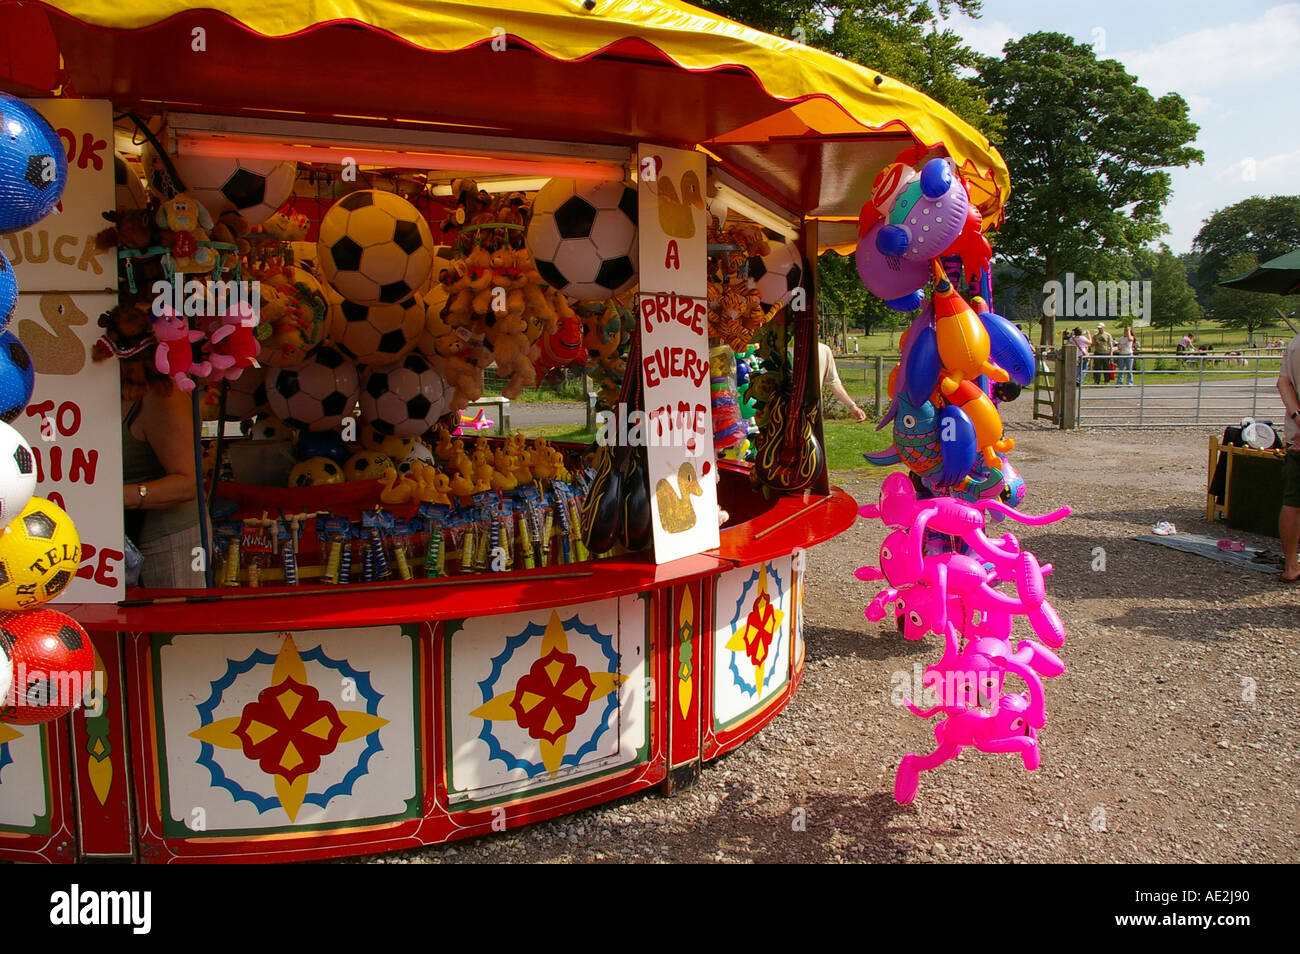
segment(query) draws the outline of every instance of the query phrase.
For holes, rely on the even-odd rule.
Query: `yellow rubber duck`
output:
[[[423,502],[446,505],[451,505],[447,494],[451,488],[451,481],[447,476],[435,467],[419,460],[412,463],[412,472],[418,484],[417,497]]]
[[[453,459],[453,445],[451,433],[446,427],[440,426],[437,429],[437,438],[435,446],[433,449],[434,456],[441,462],[447,462]]]
[[[417,482],[410,477],[404,475],[399,478],[397,471],[392,466],[384,469],[384,475],[380,480],[384,487],[380,494],[380,500],[386,504],[403,504],[409,502],[416,494],[419,488]]]

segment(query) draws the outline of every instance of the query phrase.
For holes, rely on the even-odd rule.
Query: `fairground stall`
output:
[[[1008,187],[1004,165],[983,137],[921,94],[873,71],[672,2],[217,2],[202,10],[174,0],[119,3],[0,3],[0,117],[19,101],[47,120],[68,160],[58,214],[0,223],[17,290],[6,341],[22,400],[11,400],[15,450],[33,457],[44,520],[81,550],[71,575],[18,580],[76,623],[49,635],[81,692],[60,700],[51,661],[39,712],[22,639],[7,642],[15,689],[0,716],[0,857],[36,862],[136,856],[141,861],[297,860],[392,850],[500,831],[653,787],[670,792],[763,727],[788,703],[803,674],[803,551],[850,526],[858,506],[827,479],[818,400],[815,258],[857,244],[859,213],[879,173],[898,158],[942,160],[987,226],[997,222]],[[195,422],[199,545],[181,555],[179,588],[127,586],[134,564],[124,521],[160,485],[133,477],[122,439],[128,386],[191,393]],[[571,366],[584,367],[604,411],[594,445],[451,431],[488,383],[513,398]],[[38,148],[11,161],[0,198],[48,195]],[[94,667],[67,662],[88,632]]]

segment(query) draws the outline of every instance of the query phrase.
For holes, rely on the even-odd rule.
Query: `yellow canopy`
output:
[[[43,11],[58,45],[66,91],[83,96],[108,96],[122,106],[142,103],[258,115],[276,113],[474,126],[492,134],[630,144],[640,140],[704,147],[739,177],[800,214],[843,223],[838,234],[845,239],[877,171],[904,147],[942,147],[958,163],[987,222],[998,222],[1010,187],[1006,164],[982,134],[925,95],[891,78],[813,48],[762,33],[673,0],[596,0],[588,11],[581,0],[322,0],[276,3],[259,0],[211,0],[208,9],[193,9],[186,0],[59,0],[55,3],[0,3],[0,32],[31,31],[32,10]],[[7,86],[22,89],[25,82],[14,67]],[[204,50],[193,49],[200,26]]]

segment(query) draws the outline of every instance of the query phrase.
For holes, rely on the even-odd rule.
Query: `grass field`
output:
[[[881,450],[889,446],[892,441],[889,428],[877,432],[872,422],[856,423],[851,420],[829,420],[824,422],[824,431],[828,463],[832,476],[847,471],[872,467],[863,458],[862,454]],[[595,432],[566,425],[519,427],[518,432],[530,438],[543,437],[553,441],[587,444],[594,440]]]

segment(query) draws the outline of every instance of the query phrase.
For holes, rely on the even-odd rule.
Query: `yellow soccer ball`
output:
[[[81,561],[81,542],[74,522],[65,511],[44,498],[33,497],[19,514],[0,534],[0,610],[16,611],[30,608],[58,596],[74,578]]]
[[[393,460],[386,455],[377,451],[363,450],[351,456],[344,464],[343,471],[346,479],[350,481],[360,480],[381,479],[384,475],[385,469],[394,466]]]
[[[328,457],[311,457],[295,465],[290,472],[288,486],[301,488],[343,483],[345,479],[342,468]]]

